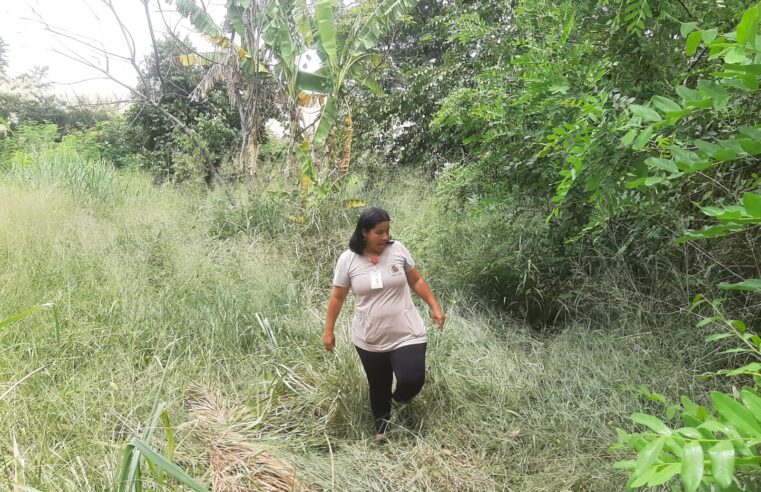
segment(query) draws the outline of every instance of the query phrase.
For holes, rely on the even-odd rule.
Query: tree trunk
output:
[[[246,173],[249,191],[252,191],[257,172],[257,164],[259,149],[260,146],[257,140],[257,137],[255,129],[248,129],[243,132],[243,140],[241,145],[240,158],[240,162],[241,170]]]
[[[332,174],[334,167],[333,163],[334,157],[334,152],[336,143],[335,132],[335,128],[332,128],[326,139],[325,146],[324,146],[322,159],[321,168],[324,169],[326,174]]]
[[[297,105],[292,102],[289,111],[289,145],[286,166],[286,171],[285,173],[288,179],[293,179],[293,171],[295,160],[295,150],[296,140],[298,137],[298,110]]]
[[[345,119],[346,126],[344,131],[344,135],[343,156],[339,168],[340,176],[349,173],[351,153],[353,130],[353,121],[350,114],[348,114]]]

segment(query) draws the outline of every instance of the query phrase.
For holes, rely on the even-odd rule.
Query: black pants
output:
[[[427,343],[404,346],[389,352],[372,352],[356,347],[358,353],[367,376],[370,390],[370,402],[377,433],[385,433],[390,414],[392,398],[397,401],[408,401],[421,391],[425,377],[425,355]],[[395,374],[397,382],[396,389],[392,395],[392,379]]]

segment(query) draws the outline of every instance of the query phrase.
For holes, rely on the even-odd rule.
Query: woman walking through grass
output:
[[[407,248],[390,237],[390,216],[382,209],[373,207],[363,210],[349,243],[349,249],[342,253],[336,265],[331,296],[328,302],[323,341],[326,350],[332,351],[335,346],[334,325],[350,289],[354,292],[356,303],[355,313],[352,323],[352,339],[366,373],[370,389],[370,403],[374,419],[377,442],[383,442],[391,410],[391,400],[408,401],[421,391],[425,376],[425,357],[427,338],[424,322],[412,301],[411,289],[430,306],[432,321],[443,329],[445,316],[430,288],[418,271]],[[392,377],[396,375],[396,390],[392,393]]]

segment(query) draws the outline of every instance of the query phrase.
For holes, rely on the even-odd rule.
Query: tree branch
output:
[[[164,90],[164,86],[165,86],[162,73],[161,74],[160,57],[158,47],[156,41],[153,27],[150,15],[149,8],[149,0],[143,0],[145,14],[149,28],[149,31],[154,52],[156,69],[160,84],[160,89],[161,95],[163,98]]]
[[[121,80],[111,73],[109,57],[113,56],[131,65],[145,90],[150,91],[151,87],[146,80],[137,60],[134,38],[116,10],[112,0],[101,0],[102,4],[110,10],[119,27],[130,56],[119,55],[111,52],[84,39],[67,33],[63,30],[55,28],[47,22],[35,11],[36,16],[45,29],[54,35],[73,41],[86,47],[106,59],[105,68],[99,64],[90,60],[81,54],[67,48],[68,52],[57,49],[52,50],[61,55],[100,73],[110,80],[129,91],[134,98],[136,103],[153,108],[164,116],[178,129],[188,136],[200,154],[204,162],[207,173],[207,183],[216,175],[216,169],[210,154],[196,132],[164,107],[148,93],[144,93],[132,85]],[[146,11],[151,38],[157,54],[157,60],[158,76],[161,77],[157,45],[148,7],[149,0],[142,0]]]

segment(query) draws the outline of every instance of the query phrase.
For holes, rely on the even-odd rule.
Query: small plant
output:
[[[624,444],[613,447],[634,449],[638,454],[637,460],[620,461],[614,467],[631,472],[628,488],[662,485],[678,475],[687,492],[714,485],[721,490],[736,490],[743,485],[743,477],[761,470],[761,456],[757,450],[761,440],[761,398],[759,391],[761,380],[761,363],[753,362],[736,369],[707,374],[706,376],[724,375],[728,377],[751,376],[755,385],[741,389],[737,399],[731,395],[716,391],[710,394],[713,410],[695,403],[683,395],[679,404],[667,406],[666,417],[669,421],[681,415],[683,426],[673,429],[657,417],[642,413],[631,414],[632,421],[647,427],[650,431],[629,434],[618,428],[619,441]],[[719,301],[708,302],[699,295],[693,304],[693,308],[707,302],[712,306],[715,315],[700,321],[699,328],[714,323],[725,329],[706,338],[707,342],[736,337],[743,343],[741,347],[729,349],[725,353],[742,353],[761,360],[761,338],[749,330],[742,321],[727,319],[718,308]],[[663,395],[649,394],[649,398],[669,405]]]
[[[142,473],[141,464],[144,460],[154,481],[163,489],[169,487],[167,478],[170,476],[179,482],[198,492],[208,492],[206,486],[196,481],[178,466],[171,461],[176,447],[176,441],[169,420],[165,405],[161,403],[156,405],[150,425],[146,430],[142,439],[134,438],[126,445],[116,484],[118,492],[138,492],[142,490]],[[167,442],[166,457],[154,451],[147,443],[150,439],[159,419],[163,422]]]

